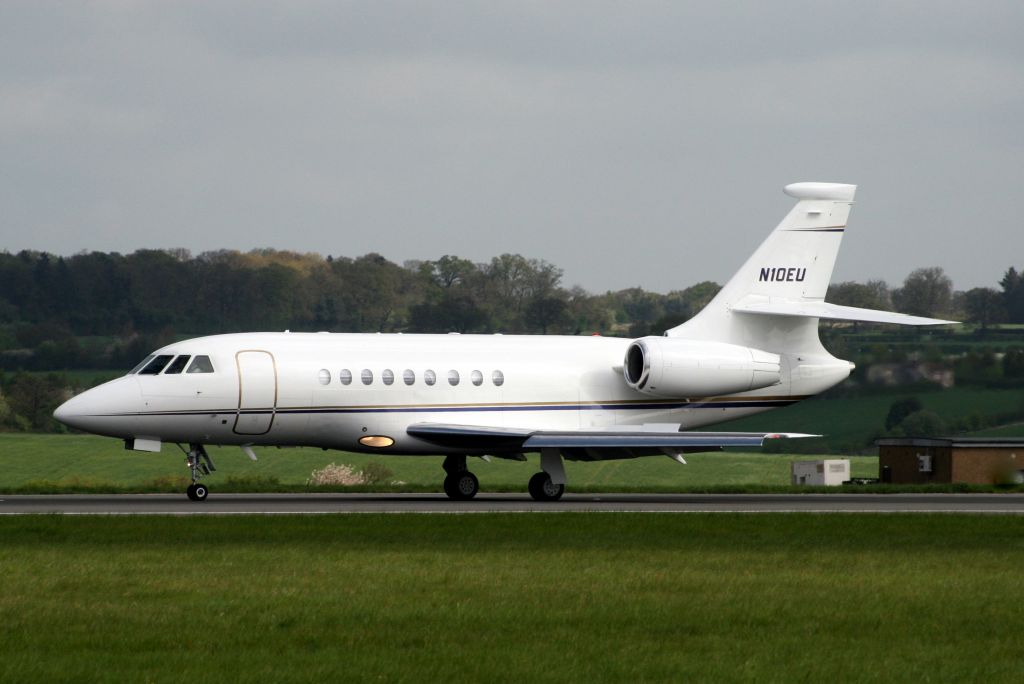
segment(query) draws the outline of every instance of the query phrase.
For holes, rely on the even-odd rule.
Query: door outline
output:
[[[235,357],[239,385],[238,394],[238,407],[236,413],[236,419],[233,428],[233,433],[241,435],[251,435],[255,436],[267,434],[271,430],[276,414],[276,408],[279,388],[278,383],[278,374],[275,357],[271,352],[261,349],[244,349],[236,352]],[[247,432],[239,429],[239,422],[242,416],[243,378],[240,360],[240,356],[246,353],[261,353],[269,356],[273,373],[274,385],[273,402],[270,408],[270,419],[265,430],[258,432]],[[263,412],[262,407],[259,412]]]

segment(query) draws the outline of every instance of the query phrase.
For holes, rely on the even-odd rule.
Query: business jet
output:
[[[253,459],[256,446],[301,446],[380,454],[443,456],[444,490],[452,499],[467,500],[478,494],[479,482],[467,466],[467,457],[496,457],[525,461],[525,453],[540,453],[540,469],[529,481],[528,490],[536,501],[555,501],[562,496],[567,481],[563,459],[587,461],[665,455],[685,463],[685,454],[733,446],[760,447],[766,439],[806,436],[790,433],[697,432],[692,429],[792,404],[836,385],[848,376],[854,364],[833,357],[819,341],[818,319],[938,326],[949,321],[836,305],[824,301],[857,186],[831,183],[793,183],[783,190],[798,202],[703,311],[663,335],[630,339],[590,336],[359,334],[270,332],[216,335],[173,343],[151,353],[128,374],[71,398],[54,412],[55,418],[73,428],[124,440],[127,449],[158,453],[165,442],[183,450],[192,479],[186,495],[194,501],[206,500],[209,489],[199,480],[216,469],[206,445],[238,445]]]

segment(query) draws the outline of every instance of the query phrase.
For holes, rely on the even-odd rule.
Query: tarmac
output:
[[[740,513],[802,512],[811,513],[945,513],[1024,514],[1024,495],[1016,494],[768,494],[567,494],[558,502],[537,502],[524,494],[481,494],[471,501],[452,501],[442,494],[211,494],[205,502],[191,502],[182,494],[100,495],[0,495],[0,515],[58,514],[73,515],[261,515],[384,513],[424,513],[447,514],[557,512]]]

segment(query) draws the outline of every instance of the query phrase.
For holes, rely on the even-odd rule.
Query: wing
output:
[[[812,437],[818,436],[799,433],[708,432],[681,432],[677,424],[651,424],[632,426],[628,429],[608,429],[584,431],[559,431],[428,423],[421,423],[408,426],[407,434],[444,447],[491,451],[496,455],[513,454],[550,448],[560,449],[565,457],[571,460],[611,460],[667,453],[689,453],[720,450],[725,447],[760,447],[766,439]]]

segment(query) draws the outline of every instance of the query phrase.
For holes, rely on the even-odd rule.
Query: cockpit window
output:
[[[196,373],[214,373],[214,368],[209,357],[205,355],[196,355],[186,371],[187,374]]]
[[[149,363],[154,357],[154,355],[148,355],[136,366],[128,372],[129,375],[137,373],[139,371]]]
[[[165,375],[170,374],[178,374],[182,372],[188,363],[188,362],[191,357],[188,355],[178,355],[171,363],[164,372]]]
[[[140,375],[156,375],[160,373],[174,357],[174,355],[157,355],[143,368],[139,372]]]

